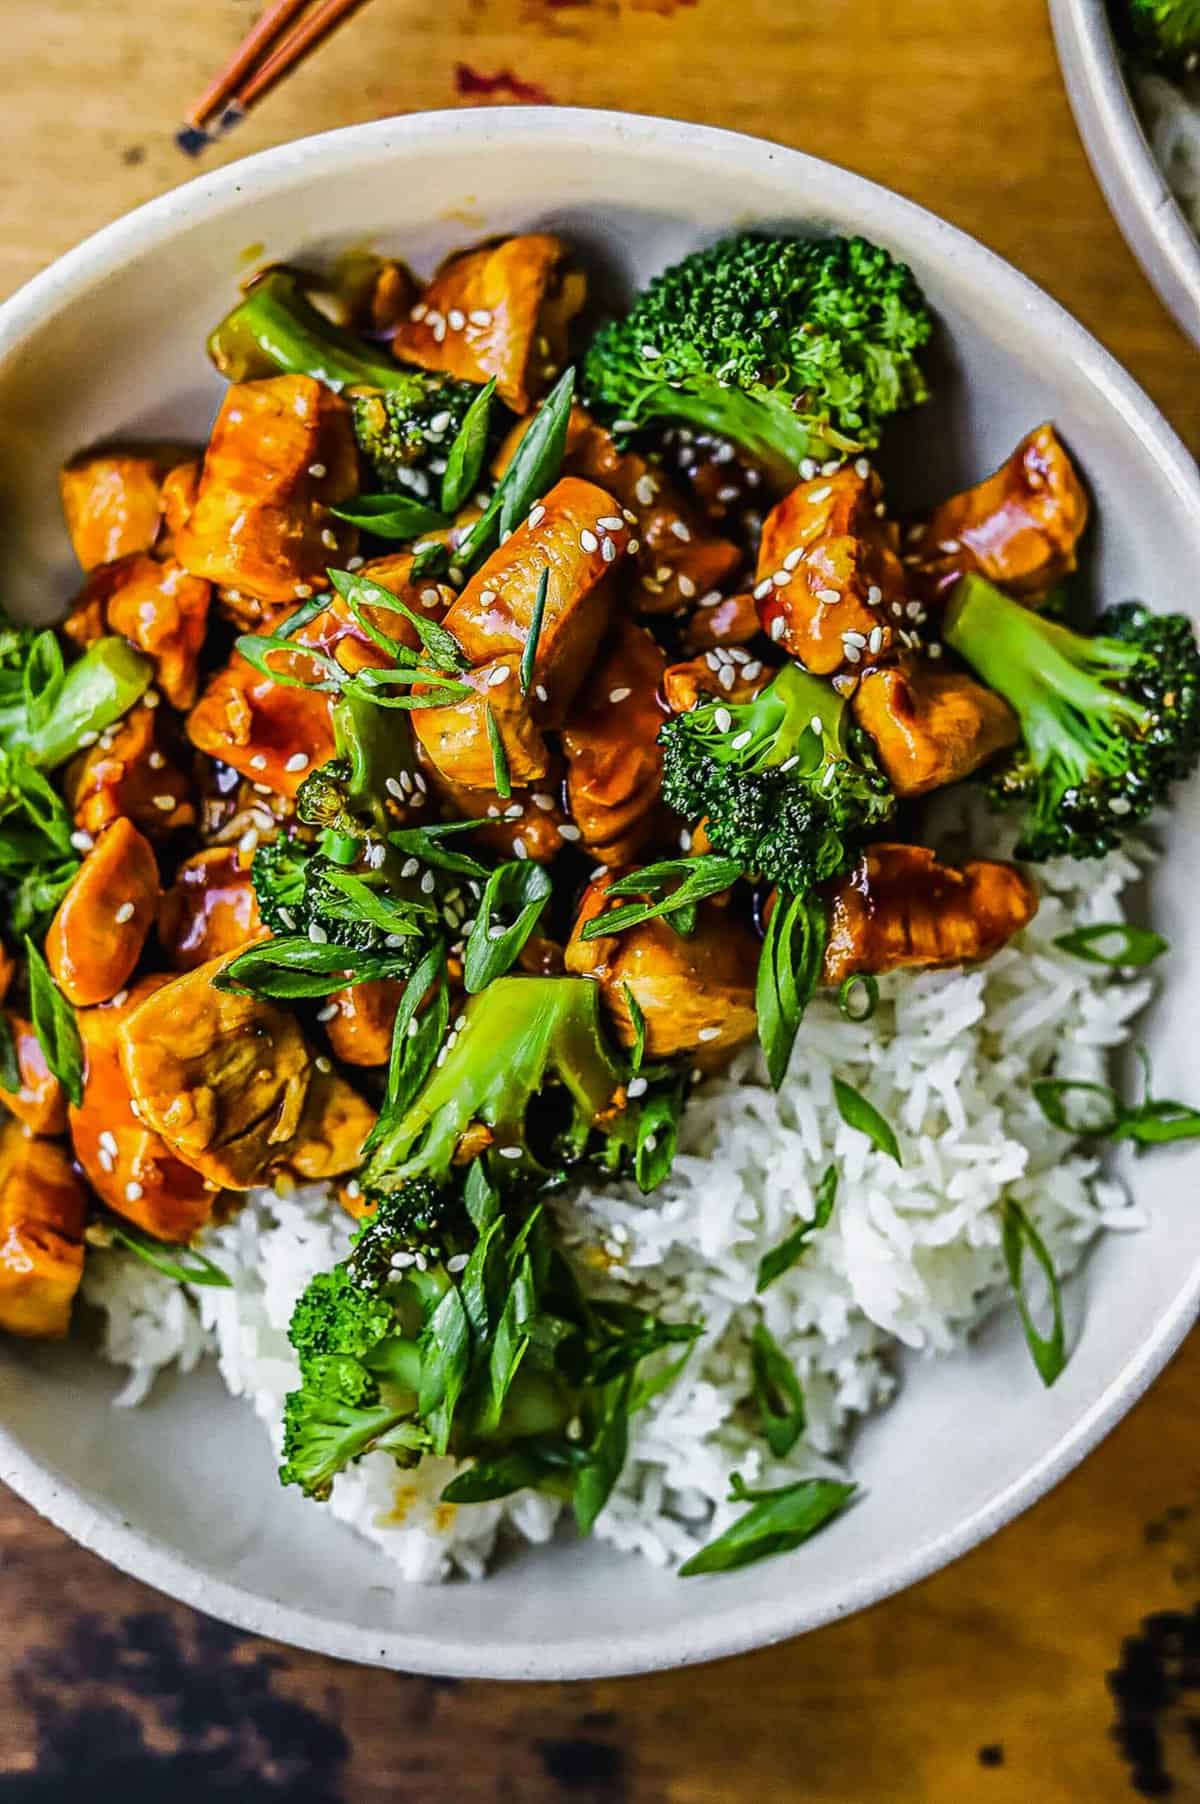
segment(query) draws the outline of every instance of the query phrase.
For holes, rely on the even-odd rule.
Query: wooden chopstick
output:
[[[185,125],[175,136],[180,148],[194,155],[243,118],[258,101],[323,43],[366,0],[321,0],[305,17],[299,18],[309,0],[275,0],[187,116]],[[299,19],[279,43],[275,42],[288,24]]]
[[[217,74],[202,95],[185,114],[185,124],[198,132],[237,89],[239,84],[282,31],[307,7],[309,0],[274,0],[251,29],[233,55]]]
[[[292,30],[278,47],[260,65],[233,97],[230,104],[244,114],[287,74],[297,67],[342,23],[366,0],[321,0],[320,4]]]

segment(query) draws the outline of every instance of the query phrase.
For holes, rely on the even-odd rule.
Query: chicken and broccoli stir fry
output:
[[[65,1334],[90,1240],[212,1283],[202,1235],[255,1186],[324,1179],[360,1226],[348,1259],[309,1285],[292,1321],[301,1379],[286,1408],[284,1480],[320,1499],[346,1464],[378,1447],[408,1465],[428,1451],[472,1458],[445,1495],[465,1503],[536,1484],[569,1501],[586,1531],[619,1472],[642,1360],[699,1329],[587,1296],[555,1233],[547,1196],[582,1174],[654,1188],[669,1171],[688,1091],[757,1036],[778,1084],[815,991],[990,958],[1038,908],[1036,869],[980,858],[956,866],[922,843],[921,798],[972,777],[1021,818],[1019,857],[1099,856],[1166,799],[1200,754],[1200,657],[1189,622],[1124,601],[1082,632],[1066,622],[1063,594],[1089,514],[1084,487],[1052,425],[1038,425],[995,472],[912,520],[893,515],[873,454],[891,414],[922,402],[930,315],[911,272],[862,240],[734,237],[667,270],[572,363],[586,285],[566,242],[535,232],[456,255],[423,288],[399,262],[358,256],[331,278],[279,267],[262,274],[208,340],[227,387],[207,444],[84,451],[61,472],[62,504],[83,581],[59,630],[0,630],[0,865],[4,934],[0,1028],[0,1329],[34,1338]]]

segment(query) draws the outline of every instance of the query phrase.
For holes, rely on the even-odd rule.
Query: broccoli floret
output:
[[[585,382],[592,404],[609,422],[627,421],[639,428],[661,420],[681,420],[730,437],[769,467],[782,483],[794,482],[802,459],[877,443],[885,417],[928,395],[915,355],[930,337],[931,319],[911,270],[865,239],[770,238],[746,234],[727,239],[689,256],[654,279],[627,316],[601,329],[586,358]]]
[[[428,1436],[411,1418],[411,1407],[355,1401],[316,1379],[286,1397],[283,1420],[283,1462],[279,1473],[282,1484],[298,1484],[307,1496],[322,1501],[329,1496],[336,1474],[365,1454],[376,1449],[389,1451],[401,1466],[413,1466],[430,1442]]]
[[[299,786],[296,799],[297,816],[304,824],[331,832],[351,842],[384,832],[388,823],[386,795],[401,779],[411,790],[415,762],[410,729],[402,713],[383,709],[352,694],[338,698],[332,709],[336,757],[311,772]]]
[[[1097,636],[1084,636],[1017,603],[974,574],[961,580],[947,608],[943,638],[1016,710],[1024,743],[992,779],[990,793],[1001,803],[1023,802],[1026,811],[1018,855],[1033,859],[1100,856],[1117,844],[1124,833],[1166,800],[1171,783],[1189,775],[1200,757],[1200,652],[1191,623],[1182,614],[1155,615],[1139,604],[1125,603],[1102,614]]]
[[[1181,73],[1194,68],[1200,53],[1200,0],[1129,0],[1127,17],[1135,43],[1142,53],[1165,68]]]
[[[703,819],[713,848],[740,861],[747,875],[760,875],[796,894],[836,874],[849,863],[860,839],[892,815],[896,798],[876,764],[867,739],[851,722],[847,704],[826,682],[789,663],[755,699],[744,704],[705,703],[666,722],[659,733],[664,755],[663,795],[670,806],[690,823]]]
[[[462,1146],[472,1146],[471,1129],[496,1181],[547,1179],[563,1161],[581,1157],[594,1127],[615,1116],[621,1104],[622,1073],[605,1044],[598,1014],[598,987],[586,978],[501,977],[466,1002],[464,1023],[444,1058],[405,1114],[382,1136],[362,1176],[368,1193],[387,1191],[418,1177],[446,1182]]]
[[[440,373],[405,369],[406,385],[375,392],[357,391],[349,395],[355,434],[360,449],[371,468],[375,487],[383,491],[408,492],[437,506],[439,469],[430,467],[441,463],[459,431],[467,411],[479,391],[473,384]],[[500,408],[493,408],[490,417],[493,423],[502,417]],[[489,438],[495,443],[497,435],[494,423]]]
[[[380,950],[386,945],[398,961],[407,947],[414,966],[428,948],[440,917],[436,872],[434,893],[425,895],[416,876],[403,876],[403,856],[385,851],[382,864],[346,863],[293,836],[281,835],[257,848],[250,868],[261,917],[275,936],[302,934],[356,950]]]

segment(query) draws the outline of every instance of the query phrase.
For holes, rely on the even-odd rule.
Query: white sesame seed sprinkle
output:
[[[321,462],[314,462],[308,466],[308,474],[315,479],[319,480],[325,477],[327,473],[327,468],[325,464]]]
[[[599,548],[599,540],[596,534],[586,527],[580,534],[579,542],[582,550],[586,553],[595,553]]]
[[[112,1130],[101,1130],[98,1136],[98,1144],[101,1149],[108,1153],[110,1157],[115,1158],[118,1152],[118,1144]]]
[[[481,327],[489,327],[492,323],[493,315],[488,309],[474,309],[467,315],[471,323]]]
[[[110,1000],[113,1007],[120,1008],[124,1006],[128,999],[129,993],[128,988],[123,988],[116,993]]]
[[[835,605],[841,601],[841,593],[837,589],[829,588],[822,588],[816,592],[816,600],[825,605]]]
[[[135,1180],[130,1180],[125,1187],[125,1199],[130,1202],[135,1202],[141,1199],[143,1192],[143,1186]]]
[[[826,500],[832,492],[830,487],[826,485],[812,491],[808,498],[811,503],[818,504]]]
[[[338,546],[338,540],[336,534],[329,528],[324,528],[321,533],[321,539],[322,543],[327,549],[336,550]]]
[[[864,647],[868,644],[867,636],[858,631],[850,629],[843,632],[842,637],[843,644]]]
[[[426,871],[421,878],[420,883],[420,888],[423,894],[428,894],[432,893],[435,887],[435,879],[432,871]]]
[[[449,327],[456,331],[462,331],[467,322],[466,317],[462,310],[455,308],[449,311],[447,317]]]
[[[707,1043],[719,1038],[722,1030],[716,1026],[710,1026],[699,1029],[697,1035],[697,1039],[702,1042]]]
[[[812,479],[817,474],[817,465],[811,458],[804,458],[799,465],[799,472],[802,480],[807,481]]]
[[[84,853],[91,851],[96,843],[93,836],[82,829],[71,832],[70,841],[73,848]]]
[[[515,857],[519,860],[524,860],[528,858],[528,849],[524,840],[519,836],[514,836],[512,843],[512,849]]]
[[[601,544],[601,555],[604,562],[609,565],[614,562],[618,554],[615,541],[606,537]]]
[[[534,692],[537,699],[544,704],[548,702],[548,692],[545,686],[539,683],[535,685]]]
[[[507,681],[511,673],[510,667],[506,665],[499,665],[488,675],[488,688],[497,687]]]
[[[385,780],[385,788],[387,792],[397,800],[402,800],[404,793],[397,778],[389,775]]]
[[[629,687],[622,686],[610,690],[608,698],[610,703],[617,704],[625,700],[633,693]]]
[[[769,629],[769,636],[774,641],[778,641],[783,637],[786,630],[786,621],[783,615],[779,614],[772,619]]]
[[[510,1160],[519,1160],[522,1156],[522,1150],[519,1146],[509,1145],[497,1149],[500,1157]]]
[[[844,654],[846,661],[852,664],[858,664],[861,660],[861,652],[860,648],[852,644],[846,644],[843,648]]]
[[[306,599],[311,598],[313,591],[311,584],[299,582],[293,585],[293,594],[299,599]]]
[[[736,750],[742,749],[749,744],[753,736],[751,729],[746,729],[734,737],[731,742],[732,748]]]
[[[785,569],[780,569],[773,573],[771,580],[772,584],[778,588],[786,587],[792,580],[792,573]]]
[[[532,508],[528,517],[528,524],[532,527],[536,527],[542,520],[545,516],[546,510],[543,504],[539,503]]]
[[[727,732],[732,724],[732,717],[728,709],[719,706],[714,713],[714,722],[719,732]]]
[[[746,681],[751,682],[755,681],[762,672],[763,666],[760,660],[755,659],[748,662],[743,666],[741,674]]]
[[[319,923],[314,922],[309,925],[308,936],[311,942],[315,944],[323,944],[328,942],[328,935]]]
[[[643,473],[637,480],[634,491],[636,500],[643,506],[650,506],[654,502],[658,486],[654,478],[648,473]]]
[[[154,806],[163,813],[168,813],[173,811],[177,805],[175,796],[163,793],[153,797]]]
[[[297,773],[307,768],[309,761],[308,755],[299,751],[289,756],[285,764],[285,770],[290,773]]]
[[[558,829],[561,838],[571,843],[578,842],[582,838],[581,830],[578,826],[568,822],[561,822]]]
[[[165,758],[161,752],[154,750],[148,756],[147,763],[152,770],[159,770],[165,767]]]
[[[142,702],[145,707],[150,710],[154,710],[160,705],[161,697],[156,689],[151,688],[146,690],[142,698]]]
[[[339,1013],[339,1005],[335,1002],[326,1005],[317,1012],[316,1018],[318,1022],[324,1023],[336,1017]]]

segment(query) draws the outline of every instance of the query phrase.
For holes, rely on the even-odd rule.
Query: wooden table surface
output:
[[[1196,1337],[1149,1397],[1077,1475],[991,1543],[909,1594],[800,1642],[701,1670],[623,1682],[522,1688],[361,1672],[226,1631],[104,1567],[7,1495],[0,1495],[0,1804],[183,1804],[229,1797],[243,1804],[570,1804],[1112,1804],[1141,1795],[1200,1801],[1200,1462],[1194,1414],[1200,1343]],[[209,164],[347,122],[491,97],[649,110],[760,132],[863,171],[933,208],[1013,261],[1075,312],[1143,383],[1195,451],[1200,445],[1198,365],[1127,252],[1088,170],[1063,96],[1042,0],[496,0],[376,0],[208,160]],[[258,0],[154,5],[148,0],[5,0],[0,153],[0,295],[96,227],[196,172],[172,141],[179,114],[250,21]]]

